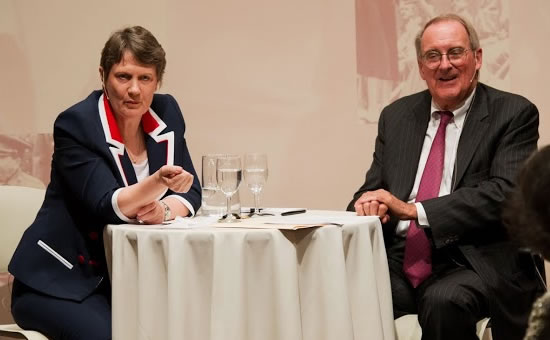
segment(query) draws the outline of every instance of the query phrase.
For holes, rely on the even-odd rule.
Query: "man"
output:
[[[509,241],[501,221],[501,203],[512,188],[517,168],[536,149],[538,136],[538,110],[532,103],[520,96],[500,91],[478,82],[483,53],[475,30],[467,21],[457,15],[443,15],[430,20],[415,40],[420,74],[429,89],[398,100],[385,108],[381,114],[372,165],[366,175],[366,180],[347,207],[358,214],[379,216],[382,221],[390,271],[395,318],[408,314],[418,314],[424,339],[476,339],[475,323],[485,317],[491,316],[493,339],[522,339],[532,302],[543,288],[541,282],[537,280],[534,263],[528,254],[519,252]]]
[[[5,135],[0,135],[0,185],[4,185],[23,186],[43,189],[45,188],[44,183],[37,178],[25,173],[21,168],[21,156],[30,146],[27,142],[15,136]]]

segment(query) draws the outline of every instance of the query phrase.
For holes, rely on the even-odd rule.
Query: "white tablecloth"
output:
[[[395,339],[389,275],[380,222],[376,217],[356,218],[342,227],[329,226],[291,231],[264,229],[203,228],[189,229],[166,229],[137,225],[108,225],[104,236],[108,261],[111,269],[112,286],[113,339],[234,340],[261,339],[308,340]],[[329,212],[334,215],[345,213]]]

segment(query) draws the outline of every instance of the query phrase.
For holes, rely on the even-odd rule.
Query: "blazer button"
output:
[[[80,264],[84,264],[85,263],[85,259],[83,255],[78,255],[78,261]]]
[[[96,232],[90,232],[88,235],[89,238],[94,241],[98,239],[98,233]]]

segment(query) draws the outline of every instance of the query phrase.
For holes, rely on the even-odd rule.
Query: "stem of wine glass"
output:
[[[259,206],[259,193],[254,193],[255,210],[253,210],[257,213],[260,213]]]
[[[231,202],[231,196],[226,196],[227,203],[226,220],[230,220],[232,217],[231,209],[231,205],[230,200]]]

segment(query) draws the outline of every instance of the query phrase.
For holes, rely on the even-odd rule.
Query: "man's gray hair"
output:
[[[418,59],[422,57],[421,42],[422,37],[426,29],[433,24],[440,22],[447,21],[454,21],[458,22],[463,25],[467,32],[469,38],[470,44],[470,48],[474,51],[480,48],[480,45],[478,35],[475,29],[469,21],[462,17],[456,14],[444,14],[433,18],[429,21],[426,24],[423,28],[417,35],[415,39],[415,46]]]

